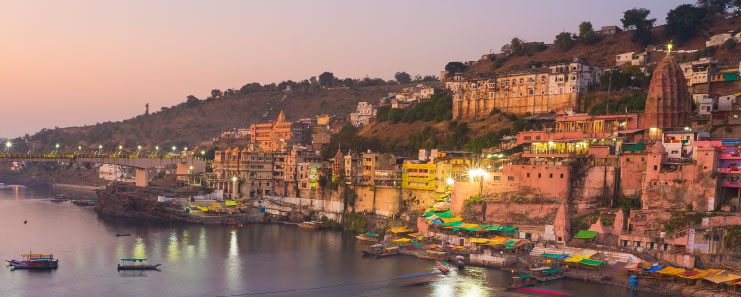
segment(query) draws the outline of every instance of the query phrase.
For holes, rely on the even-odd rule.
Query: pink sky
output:
[[[552,41],[554,36],[563,29],[574,33],[581,21],[588,20],[596,27],[618,24],[623,11],[635,7],[650,8],[658,23],[663,23],[666,12],[683,1],[505,1],[142,1],[66,0],[62,1],[4,1],[0,5],[0,102],[3,106],[0,118],[0,137],[17,136],[47,128],[83,125],[106,121],[117,121],[143,113],[145,103],[150,103],[151,112],[182,102],[189,93],[205,99],[213,88],[236,88],[253,81],[264,83],[304,79],[328,70],[340,77],[380,77],[390,80],[396,71],[406,71],[411,74],[437,74],[449,60],[477,60],[480,55],[499,48],[515,35],[529,41]]]

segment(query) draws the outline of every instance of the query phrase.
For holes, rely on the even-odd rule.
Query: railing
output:
[[[65,159],[88,158],[110,158],[133,159],[187,159],[189,156],[173,156],[167,155],[163,156],[141,155],[124,155],[112,154],[114,155],[106,154],[0,154],[0,158],[11,159],[36,159],[40,158],[57,159]],[[194,157],[196,159],[205,161],[205,159]]]

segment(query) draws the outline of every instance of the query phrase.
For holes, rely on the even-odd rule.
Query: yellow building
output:
[[[429,190],[435,190],[436,180],[436,165],[433,163],[415,163],[419,161],[406,161],[402,166],[402,188],[410,189]]]

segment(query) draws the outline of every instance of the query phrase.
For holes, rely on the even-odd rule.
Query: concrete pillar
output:
[[[137,168],[136,171],[136,186],[139,187],[147,187],[148,185],[148,171],[147,169],[143,169]]]

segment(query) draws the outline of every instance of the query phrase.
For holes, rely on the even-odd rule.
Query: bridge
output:
[[[207,164],[207,160],[191,156],[152,156],[124,155],[118,154],[114,155],[98,154],[0,154],[0,160],[34,162],[49,162],[70,161],[92,163],[110,164],[136,168],[136,185],[142,187],[146,187],[148,183],[148,169],[152,168],[163,167],[167,165],[177,165],[176,175],[198,174],[204,172]]]

